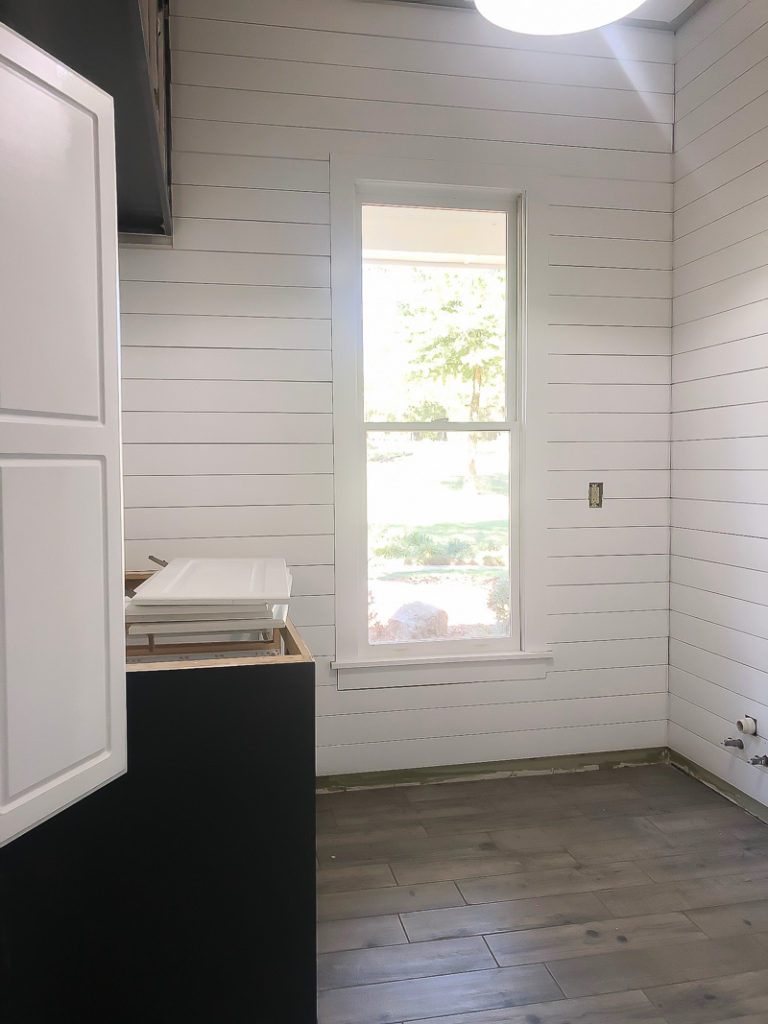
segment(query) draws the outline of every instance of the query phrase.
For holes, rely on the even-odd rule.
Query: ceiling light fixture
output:
[[[561,35],[585,31],[606,25],[626,16],[641,6],[644,0],[475,0],[477,10],[488,20],[501,27],[515,32],[538,35]]]

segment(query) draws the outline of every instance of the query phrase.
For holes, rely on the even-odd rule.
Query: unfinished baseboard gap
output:
[[[768,807],[744,793],[737,788],[681,754],[671,749],[668,752],[671,766],[705,785],[744,810],[760,821],[768,824]]]
[[[611,770],[622,767],[636,767],[669,762],[669,748],[644,748],[635,750],[609,751],[585,754],[451,765],[378,772],[317,776],[316,789],[317,794],[395,787],[448,784],[454,782],[462,782]]]

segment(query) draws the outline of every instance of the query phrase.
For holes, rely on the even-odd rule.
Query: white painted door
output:
[[[0,845],[125,771],[125,681],[122,609],[122,525],[117,314],[117,254],[113,111],[111,98],[0,24]]]

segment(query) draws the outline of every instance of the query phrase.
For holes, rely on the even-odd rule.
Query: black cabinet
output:
[[[314,664],[306,657],[145,665],[127,674],[129,773],[0,850],[0,1018],[6,1024],[56,1024],[92,1022],[244,1024],[311,1024],[315,1021]]]

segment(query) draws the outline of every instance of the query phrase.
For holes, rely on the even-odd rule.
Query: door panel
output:
[[[112,98],[0,25],[0,307],[4,312],[0,343],[0,843],[5,842],[125,771],[125,692],[122,582],[122,507],[120,455],[115,182]]]

